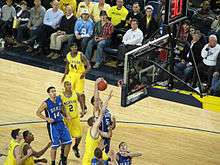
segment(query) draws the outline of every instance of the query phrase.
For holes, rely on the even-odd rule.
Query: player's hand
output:
[[[111,159],[111,160],[115,160],[116,159],[116,155],[114,151],[115,150],[110,150],[109,154],[108,154]]]
[[[71,122],[71,118],[68,114],[66,117],[66,118],[68,122]]]
[[[54,120],[50,118],[46,118],[46,121],[49,123],[53,123],[54,121]]]
[[[85,72],[81,74],[80,79],[81,79],[85,78],[85,74],[87,74]]]
[[[104,79],[100,77],[101,78],[97,78],[95,83],[97,84]]]
[[[84,110],[85,111],[81,111],[80,114],[80,118],[84,117],[84,115],[88,112]]]
[[[30,157],[31,156],[33,152],[32,149],[28,149],[27,152],[27,156]]]
[[[51,140],[49,143],[48,141],[47,147],[49,148],[52,144]]]

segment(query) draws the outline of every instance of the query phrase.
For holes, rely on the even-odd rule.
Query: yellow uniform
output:
[[[123,6],[119,11],[117,7],[118,6],[112,6],[107,12],[109,18],[110,16],[111,20],[111,21],[113,25],[114,26],[118,25],[121,21],[125,21],[128,13],[128,10]]]
[[[16,160],[14,156],[14,151],[15,147],[19,146],[20,144],[13,139],[12,139],[9,145],[9,148],[8,155],[4,163],[4,165],[17,165]]]
[[[76,16],[76,12],[77,4],[76,0],[61,0],[59,1],[60,5],[60,9],[66,14],[66,6],[70,5],[72,7],[73,11],[73,15]]]
[[[83,94],[84,92],[84,78],[80,79],[80,77],[85,71],[85,66],[84,66],[85,64],[83,63],[81,55],[82,53],[78,51],[77,55],[74,57],[71,56],[71,53],[68,53],[67,56],[67,60],[69,64],[69,72],[67,76],[65,77],[70,80],[73,87],[73,89],[76,93]]]
[[[94,157],[94,150],[98,147],[100,143],[102,138],[100,136],[96,139],[92,138],[91,135],[91,128],[89,128],[87,132],[86,139],[85,150],[82,162],[82,165],[91,165],[91,162]],[[108,157],[104,151],[103,154],[103,160],[108,160]]]
[[[65,123],[68,128],[70,133],[73,138],[78,138],[82,136],[82,128],[80,123],[80,119],[78,107],[78,98],[76,93],[74,92],[72,92],[72,96],[70,97],[69,98],[64,95],[64,93],[61,94],[61,97],[62,101],[67,113],[71,116],[71,120],[70,122],[65,119],[64,120]]]
[[[35,165],[34,161],[33,156],[29,156],[31,157],[28,157],[25,161],[23,165]],[[24,142],[21,144],[22,152],[22,157],[26,155],[23,154],[23,150],[25,145],[29,145],[29,144]]]

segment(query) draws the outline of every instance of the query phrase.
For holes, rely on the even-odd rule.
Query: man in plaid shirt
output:
[[[99,68],[101,64],[103,61],[103,49],[107,46],[109,46],[111,42],[111,38],[114,28],[111,22],[108,20],[106,11],[102,10],[100,13],[100,18],[102,19],[95,24],[94,35],[93,39],[90,40],[87,46],[85,56],[90,60],[92,56],[92,51],[94,46],[97,46],[96,57],[96,61],[95,59],[96,64],[92,67],[95,68]]]

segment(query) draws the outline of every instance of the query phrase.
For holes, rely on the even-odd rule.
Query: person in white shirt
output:
[[[53,0],[51,4],[52,6],[52,8],[48,9],[45,14],[43,21],[43,25],[40,28],[39,37],[38,35],[39,45],[40,47],[39,52],[42,52],[42,47],[49,47],[49,40],[52,33],[56,32],[57,28],[58,28],[62,17],[63,17],[64,13],[59,8],[59,2],[57,0]]]
[[[134,18],[133,18],[130,23],[131,25],[131,29],[128,30],[124,35],[122,40],[122,44],[118,47],[119,52],[118,54],[118,58],[121,63],[117,66],[119,66],[123,65],[124,58],[126,53],[142,45],[143,37],[143,33],[138,27],[138,20]]]
[[[211,83],[212,76],[215,70],[217,59],[218,56],[220,52],[220,45],[218,44],[217,43],[217,36],[215,35],[210,35],[208,44],[206,44],[203,48],[201,52],[201,55],[203,59],[202,63],[198,64],[198,70],[201,80],[204,81],[207,77],[205,76],[208,76],[207,86],[209,87]],[[194,87],[195,85],[196,81],[194,81]]]

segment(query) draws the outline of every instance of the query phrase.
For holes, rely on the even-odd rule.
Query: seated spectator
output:
[[[52,8],[48,9],[45,14],[43,22],[43,25],[40,27],[39,32],[38,38],[39,42],[40,50],[39,48],[39,53],[43,51],[43,48],[47,48],[49,43],[48,40],[49,37],[50,39],[51,34],[55,32],[59,26],[62,16],[63,18],[63,13],[59,8],[59,2],[57,0],[53,0],[52,3]]]
[[[209,1],[205,0],[207,1],[203,1],[202,6],[202,7],[197,13],[192,16],[192,21],[191,21],[194,26],[198,29],[200,29],[200,30],[203,34],[207,35],[208,33],[211,29],[211,25],[214,20],[215,15],[213,13],[210,9]]]
[[[220,42],[220,16],[217,16],[215,20],[213,22],[211,26],[211,30],[213,34],[214,33],[217,37],[219,42]]]
[[[110,45],[111,41],[111,37],[114,29],[112,24],[107,18],[107,14],[104,10],[100,12],[100,16],[101,20],[95,24],[94,33],[94,38],[89,41],[86,49],[86,53],[85,54],[88,60],[91,60],[92,55],[93,51],[93,47],[97,45],[97,50],[95,54],[96,60],[95,59],[96,64],[92,67],[95,68],[99,68],[102,62],[104,61],[103,56],[103,49],[108,46]]]
[[[116,155],[116,159],[119,165],[120,164],[131,164],[132,161],[133,163],[132,158],[142,156],[142,154],[138,152],[129,152],[127,144],[128,143],[122,142],[119,145],[119,151]]]
[[[20,27],[22,25],[27,25],[28,21],[29,23],[30,13],[27,8],[27,2],[23,0],[22,0],[20,4],[21,7],[20,12],[19,10],[16,16],[18,17],[16,17],[19,22]]]
[[[145,14],[142,21],[141,20],[141,24],[142,26],[140,27],[144,35],[144,39],[148,39],[157,31],[159,27],[157,22],[153,16],[153,10],[154,10],[152,6],[151,5],[147,5],[145,8]]]
[[[16,17],[16,11],[14,7],[12,5],[12,0],[6,0],[6,4],[2,7],[1,14],[2,16],[0,20],[0,38],[6,39],[5,38],[5,37],[11,35],[12,31],[12,22],[14,17]]]
[[[92,20],[90,19],[89,15],[89,11],[85,9],[85,10],[81,12],[81,18],[78,18],[78,19],[75,24],[74,32],[75,34],[75,38],[73,38],[71,42],[75,42],[78,44],[76,45],[81,45],[81,50],[84,54],[86,49],[89,39],[90,41],[90,38],[93,34],[94,24]]]
[[[96,3],[94,6],[94,8],[91,14],[91,18],[95,21],[93,22],[97,22],[100,21],[100,12],[104,10],[104,11],[108,11],[110,9],[110,5],[105,3],[105,0],[99,0],[99,3]]]
[[[209,38],[209,42],[203,48],[201,52],[201,55],[203,59],[203,63],[202,61],[199,65],[198,63],[198,71],[202,81],[204,82],[206,77],[204,76],[206,75],[208,79],[207,82],[208,88],[211,84],[211,82],[212,76],[215,70],[218,55],[220,52],[220,45],[218,44],[217,43],[217,39],[216,35],[210,35]],[[193,84],[194,88],[196,86],[197,78],[194,72],[193,79]],[[207,74],[207,75],[205,74],[206,72]]]
[[[187,21],[184,21],[182,25],[181,24],[178,36],[178,39],[183,42],[188,42],[192,40],[192,36],[190,34],[190,23],[187,19]]]
[[[130,12],[132,10],[133,6],[134,3],[138,3],[141,10],[144,10],[144,3],[146,3],[142,0],[126,0],[124,1],[126,9]]]
[[[220,54],[219,52],[217,59],[217,61],[215,71],[213,75],[211,86],[210,92],[212,92],[210,93],[216,96],[220,96],[220,74],[219,76],[220,72]]]
[[[123,0],[117,0],[116,3],[117,5],[116,6],[112,6],[108,11],[107,13],[110,18],[113,25],[116,29],[123,28],[125,27],[126,22],[126,18],[128,14],[128,10],[123,6],[124,2]]]
[[[93,2],[92,2],[89,0],[84,0],[84,1],[79,3],[78,6],[76,16],[77,18],[81,17],[83,11],[87,10],[89,13],[90,16],[94,8],[94,6]]]
[[[202,62],[201,52],[205,44],[202,35],[199,30],[196,30],[192,35],[192,39],[191,43],[184,48],[183,55],[184,56],[180,57],[180,62],[175,64],[174,68],[174,72],[187,83],[192,79],[193,74],[194,64],[192,56],[192,52],[195,60],[195,64],[196,66],[200,63]],[[191,48],[191,52],[190,50]]]
[[[63,16],[61,20],[60,25],[57,32],[53,33],[50,38],[50,47],[51,53],[46,57],[53,59],[58,59],[56,58],[60,57],[60,52],[62,45],[62,43],[66,41],[72,37],[74,36],[74,26],[76,21],[76,17],[73,15],[73,11],[71,6],[67,6],[66,9],[66,15]]]
[[[138,2],[135,2],[132,7],[132,11],[129,12],[126,18],[126,24],[127,22],[129,29],[131,26],[130,25],[130,21],[134,18],[138,20],[139,25],[141,25],[141,20],[142,22],[143,15],[140,10],[140,6]]]
[[[35,5],[30,11],[30,19],[27,25],[28,26],[23,26],[18,28],[17,35],[17,41],[20,42],[24,40],[24,36],[26,32],[31,34],[30,35],[29,39],[26,41],[23,42],[29,46],[29,48],[25,51],[30,52],[34,51],[33,50],[33,47],[39,33],[39,27],[42,25],[44,17],[46,10],[41,4],[41,0],[34,0],[34,5]]]
[[[60,7],[59,7],[64,13],[65,15],[66,13],[66,8],[68,5],[72,7],[73,11],[73,15],[76,16],[77,3],[76,0],[60,0],[59,3],[60,3]]]
[[[138,27],[138,23],[137,19],[133,18],[131,21],[131,29],[128,30],[123,37],[122,43],[119,47],[118,49],[119,51],[118,59],[119,59],[121,63],[118,65],[121,66],[123,65],[124,58],[126,53],[142,45],[143,38],[143,34],[142,32]]]

